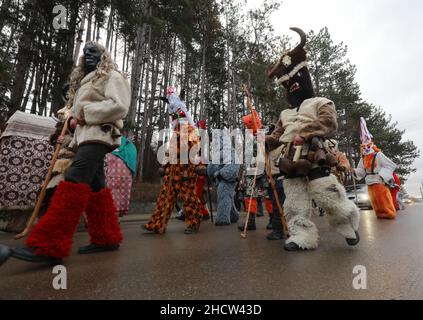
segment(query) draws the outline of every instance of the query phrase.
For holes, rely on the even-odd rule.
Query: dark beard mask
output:
[[[93,44],[89,43],[83,49],[85,61],[84,60],[85,70],[86,74],[96,70],[97,66],[99,63],[101,59],[102,54],[98,48]]]
[[[311,98],[315,96],[310,75],[307,68],[303,68],[293,77],[289,80],[284,82],[283,85],[286,90],[286,96],[289,103],[292,108],[299,108],[304,101]]]

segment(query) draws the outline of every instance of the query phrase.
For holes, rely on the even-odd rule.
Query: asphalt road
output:
[[[362,241],[357,248],[348,248],[344,239],[329,230],[325,218],[315,217],[321,236],[319,249],[311,252],[289,253],[284,251],[282,241],[270,242],[265,239],[267,218],[258,218],[259,230],[249,233],[248,240],[242,240],[235,226],[219,228],[212,226],[209,221],[204,223],[199,234],[189,236],[183,235],[184,223],[172,219],[168,233],[163,236],[144,234],[138,222],[129,222],[122,225],[126,239],[120,251],[87,256],[76,255],[77,246],[88,243],[87,233],[78,233],[75,237],[74,253],[65,263],[67,270],[67,290],[54,291],[52,284],[54,276],[51,267],[30,264],[12,259],[0,268],[0,299],[208,299],[397,299],[423,299],[423,204],[415,204],[400,213],[397,221],[378,221],[372,211],[363,211],[360,230]],[[367,268],[367,290],[354,290],[353,285],[353,270],[358,264]],[[0,244],[18,245],[9,234],[0,234]]]

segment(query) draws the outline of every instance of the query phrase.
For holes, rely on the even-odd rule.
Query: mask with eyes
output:
[[[280,60],[268,73],[269,78],[276,78],[278,84],[283,86],[286,90],[287,94],[287,99],[290,105],[294,108],[300,107],[304,100],[315,97],[310,74],[307,65],[307,55],[304,49],[306,42],[306,35],[300,28],[290,28],[299,34],[301,38],[300,44],[292,50],[283,54]]]
[[[97,66],[100,62],[101,61],[102,53],[98,47],[93,43],[87,43],[83,50],[85,61],[85,71],[87,74],[91,72],[96,70]]]
[[[361,146],[363,156],[367,156],[372,154],[376,152],[375,149],[375,147],[373,143],[369,143]]]

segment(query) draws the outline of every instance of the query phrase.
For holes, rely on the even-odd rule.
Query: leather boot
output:
[[[286,237],[284,233],[283,227],[280,215],[278,214],[275,216],[273,216],[272,223],[272,230],[273,230],[269,235],[268,233],[267,239],[273,241],[285,239]]]

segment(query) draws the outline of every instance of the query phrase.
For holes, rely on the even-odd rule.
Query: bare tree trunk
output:
[[[33,65],[31,73],[30,80],[25,97],[24,99],[20,110],[24,112],[26,112],[26,106],[27,106],[34,82],[36,70],[36,66],[34,65]]]
[[[114,11],[113,4],[109,15],[109,17],[107,27],[106,48],[109,50],[110,44],[110,42],[113,37],[114,19]]]
[[[203,118],[205,114],[205,89],[206,63],[206,55],[207,51],[206,44],[206,39],[205,36],[203,42],[202,58],[202,62],[201,85],[201,91],[200,106],[200,110],[201,118]]]
[[[36,76],[35,87],[33,91],[33,96],[31,110],[31,114],[36,114],[37,112],[37,107],[39,99],[40,94],[40,90],[42,78],[42,69],[41,65],[38,65],[37,70]]]
[[[144,115],[142,123],[141,132],[141,149],[138,156],[138,161],[142,161],[146,147],[145,145],[146,141],[145,133],[146,133],[148,122],[148,111],[149,81],[151,60],[150,57],[150,53],[152,34],[152,29],[149,25],[149,37],[147,45],[146,54],[146,70],[147,74],[146,77],[144,103]],[[144,167],[141,163],[139,174],[137,178],[138,179],[143,176]]]
[[[75,49],[73,57],[73,61],[76,62],[78,58],[81,46],[83,41],[83,37],[86,19],[86,17],[88,14],[88,4],[85,4],[83,10],[82,17],[81,21],[79,25],[78,32]]]
[[[124,49],[123,58],[122,67],[122,71],[125,72],[125,64],[126,60],[127,48],[127,44],[126,37],[124,37]]]
[[[69,26],[69,30],[64,31],[61,36],[60,42],[61,48],[57,54],[59,54],[63,57],[60,60],[59,67],[55,75],[54,85],[53,92],[53,97],[50,114],[55,114],[62,106],[62,99],[61,95],[63,86],[68,80],[69,75],[72,71],[74,65],[74,61],[75,33],[79,9],[78,7],[74,7],[70,12]]]
[[[118,38],[118,33],[116,30],[115,35],[115,39],[114,54],[114,60],[116,63],[117,52],[118,48],[117,50]],[[120,22],[118,19],[116,29],[117,30],[119,30]]]
[[[145,44],[146,24],[138,25],[136,42],[134,57],[131,81],[131,92],[132,92],[130,108],[128,114],[127,121],[131,126],[131,127],[135,126],[136,113],[136,109],[138,100],[138,94],[140,87],[140,78],[142,67],[144,61],[143,48]],[[144,15],[147,11],[147,7],[149,6],[149,0],[146,0],[145,7],[143,8]]]
[[[87,26],[86,37],[85,42],[87,42],[91,41],[92,27],[92,20],[93,6],[92,4],[88,4],[88,17]]]
[[[32,30],[32,25],[37,21],[38,13],[33,6],[33,4],[27,4],[26,7],[28,15],[28,19],[23,32],[20,39],[15,69],[15,76],[14,78],[9,107],[6,121],[9,118],[17,111],[21,108],[24,93],[26,86],[25,79],[31,64],[31,57],[33,54],[33,40],[34,36]]]

